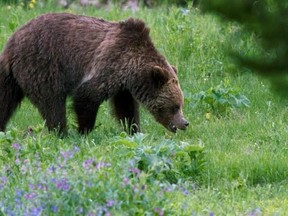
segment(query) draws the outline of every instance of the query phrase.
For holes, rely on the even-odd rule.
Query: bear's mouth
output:
[[[177,128],[171,121],[168,126],[168,128],[171,132],[176,133],[177,129]]]
[[[173,123],[171,122],[169,122],[168,127],[167,127],[169,131],[173,132],[174,133],[178,132],[177,131],[177,129],[184,130],[186,130],[186,128],[188,124],[184,126],[179,126],[181,125],[177,126]]]

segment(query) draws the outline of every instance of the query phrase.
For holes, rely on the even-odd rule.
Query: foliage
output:
[[[140,171],[148,172],[148,173],[152,179],[156,179],[160,181],[166,180],[171,183],[177,183],[178,179],[186,180],[195,178],[199,177],[199,176],[205,167],[204,155],[203,153],[204,147],[200,144],[192,145],[185,142],[176,143],[168,138],[163,140],[155,146],[145,145],[145,141],[146,135],[142,134],[138,134],[133,137],[128,137],[124,134],[121,136],[116,138],[114,145],[120,148],[124,155],[118,153],[122,159],[125,155],[130,155],[130,159]],[[127,150],[132,150],[133,148],[133,152]]]
[[[221,116],[227,114],[232,109],[234,109],[244,107],[250,107],[250,102],[248,98],[231,87],[226,87],[221,84],[213,88],[209,88],[208,90],[204,91],[199,91],[201,92],[188,96],[187,94],[186,100],[190,102],[190,106],[193,107],[197,106],[200,103],[204,104],[209,106],[205,109],[213,112],[213,113]]]
[[[112,152],[117,150],[117,155],[121,160],[115,160],[91,157],[80,159],[81,149],[77,146],[64,149],[60,147],[58,155],[54,156],[52,161],[47,165],[40,151],[30,152],[27,145],[19,143],[11,143],[11,132],[6,135],[2,135],[2,157],[6,153],[1,162],[9,160],[8,164],[1,169],[1,179],[0,190],[2,194],[11,194],[4,199],[0,200],[0,210],[7,215],[36,215],[53,213],[62,214],[95,214],[99,215],[123,211],[131,214],[154,213],[164,211],[163,209],[155,210],[164,204],[166,195],[159,199],[152,195],[155,189],[169,194],[169,190],[189,193],[185,188],[171,185],[171,183],[177,184],[179,180],[186,181],[192,177],[199,176],[203,170],[204,163],[202,154],[203,146],[189,144],[182,142],[178,145],[173,140],[164,140],[158,145],[149,146],[147,141],[148,136],[144,134],[138,134],[132,138],[123,133],[114,138],[111,144]],[[16,187],[11,187],[17,178],[20,184]],[[141,202],[141,209],[131,206]],[[149,188],[147,184],[153,182],[155,188]],[[39,143],[34,143],[35,148],[41,148]],[[28,137],[26,141],[31,142],[34,138]],[[165,213],[174,212],[166,208]],[[96,202],[86,202],[92,199]]]
[[[257,71],[258,73],[271,76],[270,79],[275,88],[279,90],[285,96],[288,89],[288,81],[287,76],[288,68],[288,64],[287,60],[288,56],[288,5],[287,1],[279,0],[265,0],[261,1],[251,0],[240,1],[236,0],[231,1],[229,0],[204,0],[202,6],[205,11],[216,13],[226,20],[236,21],[243,25],[247,29],[255,34],[257,38],[257,43],[264,49],[259,53],[254,53],[249,57],[239,50],[233,50],[233,56],[237,58],[238,62],[242,65]],[[237,43],[240,41],[232,41],[232,43]]]

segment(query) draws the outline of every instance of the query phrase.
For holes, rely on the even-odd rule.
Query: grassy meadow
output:
[[[121,20],[131,16],[143,19],[150,28],[152,38],[158,50],[167,57],[170,63],[177,66],[180,82],[185,98],[184,114],[190,122],[188,130],[172,134],[159,125],[145,109],[141,109],[141,117],[142,133],[129,137],[114,120],[110,114],[108,103],[101,105],[94,131],[86,137],[77,134],[75,119],[71,105],[71,100],[67,102],[69,129],[67,137],[60,139],[54,134],[48,132],[40,115],[28,100],[24,101],[11,120],[5,133],[0,132],[0,215],[188,215],[288,215],[288,114],[287,101],[272,93],[267,79],[254,75],[249,69],[236,67],[231,58],[227,57],[226,51],[232,48],[246,55],[252,55],[262,50],[256,45],[257,37],[244,31],[234,23],[222,23],[215,16],[202,14],[199,10],[192,8],[186,9],[162,7],[151,9],[142,9],[136,12],[124,11],[116,8],[96,10],[92,8],[73,8],[65,11],[73,13],[89,15],[112,20]],[[49,12],[59,12],[65,10],[53,6],[39,7],[30,10],[15,6],[0,5],[0,50],[2,51],[10,35],[19,27],[37,15]]]

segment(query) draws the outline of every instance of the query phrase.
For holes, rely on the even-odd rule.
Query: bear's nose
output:
[[[184,124],[186,128],[188,125],[189,127],[189,122],[187,121],[186,120]]]

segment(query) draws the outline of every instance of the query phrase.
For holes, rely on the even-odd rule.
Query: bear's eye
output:
[[[180,108],[180,106],[178,105],[176,105],[171,108],[172,113],[174,113],[174,114],[178,112]]]

